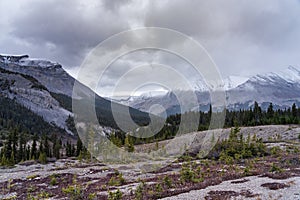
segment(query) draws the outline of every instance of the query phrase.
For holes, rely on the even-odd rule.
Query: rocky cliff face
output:
[[[15,72],[7,71],[9,70],[0,69],[0,94],[5,97],[13,99],[20,104],[28,108],[38,115],[42,116],[44,120],[51,124],[55,125],[61,128],[66,130],[68,133],[73,134],[68,128],[66,124],[67,117],[74,115],[72,113],[60,106],[59,102],[54,98],[51,95],[47,88],[40,83],[35,79],[33,77]]]
[[[73,134],[68,128],[66,121],[69,116],[73,116],[72,109],[72,98],[78,101],[87,102],[91,102],[91,98],[95,98],[95,108],[100,125],[104,127],[111,127],[116,128],[111,110],[111,101],[105,99],[97,95],[90,89],[84,85],[78,82],[64,70],[60,64],[48,61],[37,59],[30,59],[28,55],[18,56],[0,56],[0,95],[15,100],[20,104],[28,108],[38,115],[43,117],[45,121],[66,130],[68,133]],[[129,107],[132,119],[145,125],[149,121],[148,114],[131,108]],[[124,114],[128,108],[128,106],[118,105],[120,115]],[[73,91],[73,88],[75,81],[79,87],[79,90],[76,95],[72,95]]]
[[[22,56],[0,56],[0,67],[7,70],[24,74],[29,75],[35,78],[51,92],[62,94],[66,95],[70,97],[72,96],[73,87],[75,79],[71,76],[64,70],[60,64],[49,61],[42,60],[38,59],[31,59],[26,54]],[[87,86],[81,85],[82,92],[88,96],[91,96],[93,93]]]

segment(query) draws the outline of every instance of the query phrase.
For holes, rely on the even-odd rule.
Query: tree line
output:
[[[253,106],[249,109],[231,110],[226,109],[221,112],[226,112],[225,119],[224,128],[228,128],[236,126],[248,126],[271,125],[298,124],[300,120],[300,108],[297,108],[295,102],[291,107],[284,109],[274,109],[273,103],[270,103],[267,109],[263,110],[259,104],[255,101]],[[217,114],[212,111],[211,105],[208,112],[187,112],[183,114],[177,114],[167,117],[166,122],[164,126],[157,134],[152,137],[146,138],[142,138],[134,137],[129,135],[129,141],[134,144],[140,144],[154,142],[174,138],[178,131],[180,124],[182,115],[186,115],[184,117],[188,119],[195,119],[195,115],[199,115],[199,122],[198,131],[208,130],[209,128],[212,114]],[[111,140],[115,143],[125,145],[125,139],[126,133],[120,132],[116,132],[110,136]],[[189,124],[185,124],[187,134],[189,131]]]
[[[32,135],[27,133],[21,132],[17,129],[14,129],[6,132],[5,141],[1,149],[0,154],[0,164],[3,166],[12,166],[20,162],[31,160],[36,160],[44,164],[48,162],[48,158],[54,158],[58,159],[62,157],[78,157],[85,158],[90,156],[87,150],[83,145],[79,137],[76,144],[72,143],[69,141],[63,143],[62,138],[55,134],[51,135],[44,135],[40,136],[36,134]]]

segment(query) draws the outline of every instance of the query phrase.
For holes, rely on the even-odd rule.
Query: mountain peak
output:
[[[280,71],[275,72],[271,72],[263,74],[259,74],[250,78],[251,81],[254,82],[262,82],[266,83],[271,82],[277,82],[280,80],[291,83],[298,83],[300,80],[300,72],[299,68],[290,65],[286,68]]]
[[[0,55],[0,62],[2,62],[8,64],[12,63],[13,64],[17,64],[21,66],[29,66],[46,68],[51,67],[57,67],[61,68],[62,66],[58,63],[42,59],[33,58],[29,58],[29,55]]]
[[[224,88],[225,90],[229,90],[235,88],[249,80],[249,78],[248,77],[238,76],[229,76],[225,79],[224,80]]]
[[[297,72],[296,73],[300,74],[300,69],[297,67],[291,65],[289,66],[288,66],[287,70],[289,70],[293,72]]]
[[[27,55],[0,55],[0,60],[6,62],[4,61],[13,62],[18,62],[23,59],[29,58],[29,56]]]
[[[300,81],[300,70],[296,67],[290,65],[290,66],[286,67],[288,68],[284,70],[277,73],[277,74],[279,77],[284,79],[289,82],[296,82]]]

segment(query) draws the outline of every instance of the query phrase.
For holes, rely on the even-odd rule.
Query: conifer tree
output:
[[[17,157],[18,149],[18,130],[16,127],[12,132],[12,157],[14,158],[11,158],[14,164],[15,163],[17,162],[18,155]]]
[[[295,102],[292,106],[292,123],[298,124],[296,123],[298,123],[297,116],[297,108]]]
[[[79,156],[81,151],[83,150],[83,145],[81,140],[79,136],[78,135],[77,143],[76,148],[77,146],[76,151],[76,156]]]
[[[125,140],[125,147],[128,152],[133,152],[134,151],[134,147],[133,143],[129,134],[127,134]]]
[[[46,137],[45,135],[43,143],[44,145],[44,150],[46,154],[47,157],[52,157],[51,153],[51,149],[49,143],[47,135]]]
[[[60,151],[61,147],[60,140],[57,139],[53,145],[53,154],[55,158],[59,159],[60,157]]]
[[[273,104],[271,102],[267,110],[267,117],[271,120],[274,116]]]
[[[21,132],[19,134],[19,150],[18,157],[18,161],[26,160],[26,144],[25,135],[24,137],[25,133]]]
[[[35,134],[33,137],[33,141],[31,149],[31,154],[30,152],[31,159],[37,159],[38,157],[37,144],[38,136]]]

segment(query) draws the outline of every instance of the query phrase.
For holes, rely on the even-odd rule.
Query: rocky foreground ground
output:
[[[250,159],[231,164],[206,159],[184,158],[153,172],[145,172],[138,169],[135,164],[123,164],[108,166],[95,161],[91,163],[83,162],[73,159],[63,159],[44,165],[36,163],[28,165],[17,165],[13,168],[0,168],[0,199],[202,199],[209,200],[244,199],[287,199],[296,200],[300,199],[300,171],[299,136],[300,130],[298,126],[265,126],[263,127],[242,128],[241,133],[246,135],[255,133],[259,137],[263,138],[269,148],[276,146],[282,149],[264,157]],[[139,150],[146,148],[152,148],[154,145],[145,145],[135,148]],[[222,130],[226,135],[230,130]],[[193,148],[198,148],[196,143]]]

